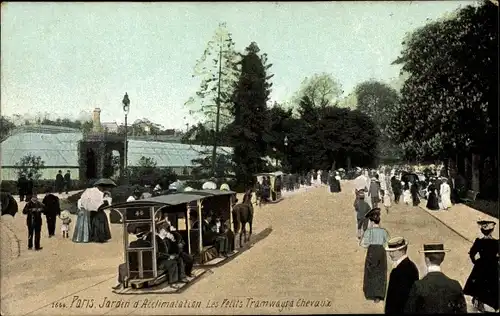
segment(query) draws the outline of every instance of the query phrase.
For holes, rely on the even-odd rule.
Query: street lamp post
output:
[[[128,183],[128,133],[128,129],[127,118],[130,108],[130,101],[127,93],[125,93],[125,95],[122,101],[124,114],[125,116],[125,136],[124,157],[124,169],[127,181]]]
[[[287,154],[288,141],[288,137],[286,136],[285,135],[284,142],[284,166],[285,164],[284,168],[288,169]]]

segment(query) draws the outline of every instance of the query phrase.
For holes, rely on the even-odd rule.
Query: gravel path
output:
[[[356,244],[352,187],[351,182],[342,182],[343,193],[331,194],[323,187],[290,196],[278,204],[257,208],[254,222],[257,232],[268,226],[274,227],[271,235],[226,265],[214,269],[205,277],[181,294],[173,295],[154,295],[120,296],[112,293],[110,287],[116,284],[116,267],[122,261],[121,242],[121,233],[116,225],[112,225],[113,240],[105,245],[87,244],[75,244],[68,240],[42,238],[43,251],[36,253],[24,250],[25,239],[21,241],[21,256],[2,268],[2,311],[9,315],[83,315],[87,314],[132,315],[179,314],[228,314],[363,313],[383,313],[383,303],[376,304],[365,300],[362,291],[362,285],[365,251]],[[421,268],[424,259],[418,252],[426,242],[442,241],[452,251],[447,254],[442,268],[447,275],[456,279],[463,285],[472,267],[467,254],[471,244],[418,207],[398,205],[382,216],[382,224],[392,236],[403,235],[410,241],[409,256]],[[20,229],[24,217],[17,217],[12,225]],[[170,304],[188,304],[183,307],[175,307]]]

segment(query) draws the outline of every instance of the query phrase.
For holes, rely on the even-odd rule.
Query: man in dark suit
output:
[[[415,282],[410,292],[408,300],[405,309],[405,313],[432,314],[456,314],[467,313],[466,301],[461,286],[458,281],[451,279],[441,272],[440,266],[444,259],[445,253],[450,250],[444,249],[443,244],[428,244],[423,246],[423,251],[428,272],[426,276],[420,280]]]
[[[66,192],[66,194],[69,194],[69,190],[71,189],[71,177],[70,170],[67,170],[66,174],[64,176],[64,188]]]
[[[389,240],[386,250],[394,264],[394,267],[390,275],[385,303],[385,314],[399,315],[403,313],[411,289],[414,283],[419,280],[419,275],[417,267],[407,256],[407,249],[408,245],[406,241],[403,237],[396,237]]]
[[[64,188],[64,178],[62,172],[62,170],[59,170],[57,175],[56,176],[55,183],[56,191],[60,194],[61,194]]]
[[[158,234],[155,236],[157,248],[156,254],[157,258],[157,270],[164,270],[167,275],[169,284],[178,282],[178,269],[176,260],[168,252],[167,246],[161,237]],[[151,239],[152,241],[152,234],[149,225],[146,225],[137,227],[135,233],[138,239],[129,243],[129,248],[148,248],[152,246]],[[112,288],[117,289],[121,288],[127,275],[128,275],[126,262],[118,266],[118,284]]]
[[[60,202],[58,197],[50,193],[51,189],[46,189],[46,195],[42,202],[44,205],[44,213],[46,217],[49,239],[55,235],[56,221],[57,217],[61,214],[60,206]]]

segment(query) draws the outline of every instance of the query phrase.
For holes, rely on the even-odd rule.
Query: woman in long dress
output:
[[[491,236],[496,223],[492,221],[478,221],[483,237],[475,240],[469,252],[469,255],[474,266],[472,271],[464,287],[464,294],[469,295],[473,297],[473,302],[477,309],[481,311],[485,310],[485,304],[495,310],[499,310],[499,291],[498,287],[499,281],[499,241]],[[477,254],[479,254],[479,258],[475,259]]]
[[[448,183],[448,179],[444,177],[442,177],[442,183],[440,186],[440,191],[442,207],[445,211],[446,210],[452,206],[451,199],[451,189],[449,184]]]
[[[86,189],[83,193],[78,203],[79,212],[72,241],[79,243],[85,242],[84,243],[96,240],[100,240],[103,238],[96,238],[96,233],[102,231],[104,220],[107,225],[108,223],[108,231],[109,227],[107,216],[100,208],[106,201],[110,204],[110,199],[104,197],[104,193],[110,188],[117,185],[110,179],[101,179],[96,182],[94,187]]]
[[[387,280],[387,261],[385,247],[389,239],[389,235],[387,231],[379,226],[380,222],[380,208],[374,208],[365,216],[369,219],[371,226],[364,233],[360,243],[362,247],[367,248],[364,273],[363,286],[363,291],[366,299],[372,300],[376,303],[385,299],[386,286]]]
[[[102,204],[98,208],[91,220],[90,241],[102,243],[107,241],[111,239],[111,234],[110,230],[107,216],[103,209],[106,206],[111,205],[111,195],[108,191],[103,193]]]
[[[436,191],[436,189],[433,183],[431,183],[428,188],[428,194],[426,207],[430,210],[434,210],[435,211],[439,210],[439,203]]]
[[[337,171],[336,170],[334,180],[336,184],[336,187],[337,191],[335,192],[341,192],[341,186],[340,182],[341,178],[339,172]]]
[[[403,187],[403,202],[408,205],[412,202],[410,188],[409,184],[406,182],[404,182],[402,183]]]
[[[84,207],[82,202],[82,198],[85,199],[85,192],[77,202],[78,208],[78,213],[73,236],[72,241],[76,243],[88,243],[90,240],[90,212]]]

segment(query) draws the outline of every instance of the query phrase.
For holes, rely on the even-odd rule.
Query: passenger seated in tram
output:
[[[180,245],[182,238],[179,233],[180,240],[178,242],[174,235],[171,231],[173,229],[169,221],[163,220],[157,224],[156,228],[158,233],[157,236],[157,245],[159,237],[164,246],[164,250],[168,255],[169,260],[174,260],[177,265],[177,275],[173,279],[182,282],[187,283],[188,281],[186,278],[186,270],[185,263],[183,257],[186,256],[181,256],[182,246]],[[148,237],[150,238],[151,232]],[[188,272],[191,274],[191,271]],[[191,267],[192,270],[192,264]]]
[[[157,260],[157,271],[163,273],[158,275],[167,274],[167,281],[171,284],[177,282],[179,279],[179,274],[177,262],[174,255],[169,254],[167,246],[158,230],[157,231],[156,238],[157,250],[156,254]],[[143,248],[152,246],[151,240],[152,234],[150,226],[148,224],[139,226],[133,228],[137,239],[129,243],[129,248]],[[118,284],[112,289],[118,289],[123,286],[127,272],[127,264],[125,263],[119,265],[118,270]]]
[[[194,258],[187,252],[186,251],[186,243],[182,237],[180,233],[178,233],[175,227],[169,223],[169,227],[168,231],[172,234],[174,243],[177,243],[177,247],[179,251],[178,253],[179,255],[182,259],[184,263],[184,267],[185,275],[188,277],[192,277],[192,270],[194,262]]]
[[[270,198],[271,191],[271,187],[270,179],[268,176],[264,176],[262,181],[261,192],[261,199],[264,201],[268,202]]]
[[[227,256],[233,251],[234,247],[234,235],[228,226],[228,221],[222,224],[220,216],[212,216],[212,219],[209,224],[210,226],[210,230],[215,233],[214,245],[218,253],[219,257],[223,256]],[[231,244],[231,240],[233,241]]]
[[[202,222],[202,227],[203,245],[204,247],[208,246],[212,246],[215,244],[215,240],[217,235],[212,229],[210,222],[211,219],[210,216],[205,216]],[[192,212],[190,217],[194,220],[192,225],[192,229],[199,229],[199,226],[198,215],[196,212]]]

